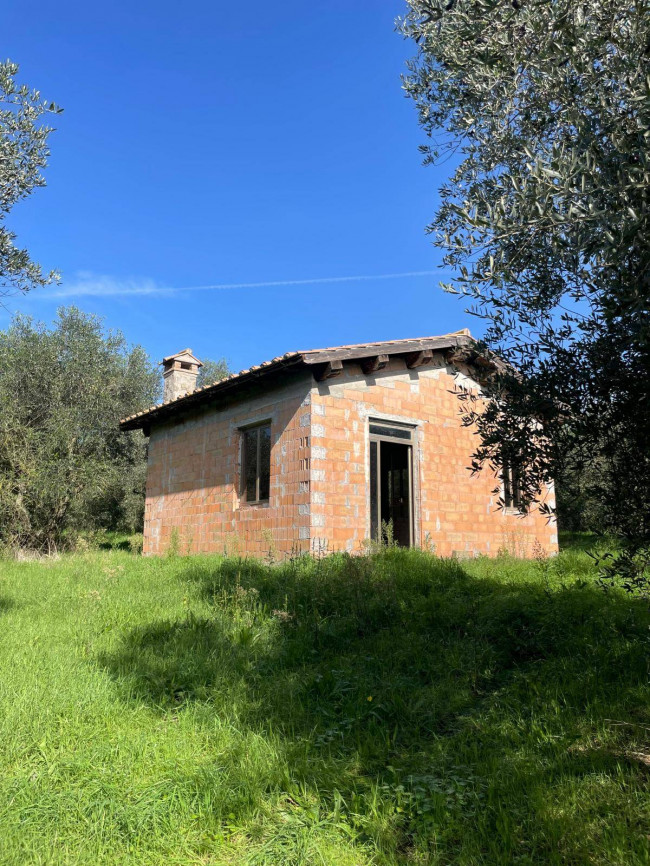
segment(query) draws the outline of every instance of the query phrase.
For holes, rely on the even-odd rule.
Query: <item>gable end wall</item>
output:
[[[479,393],[481,387],[464,372],[448,366],[440,353],[432,365],[409,370],[402,359],[392,358],[387,368],[373,375],[364,375],[357,364],[346,365],[341,376],[315,385],[312,391],[311,530],[313,549],[360,551],[370,534],[369,495],[370,486],[368,420],[371,416],[416,424],[413,459],[414,501],[414,543],[444,556],[494,555],[502,549],[523,556],[532,556],[536,541],[546,553],[553,554],[558,550],[556,525],[536,510],[524,517],[499,511],[493,490],[499,482],[487,469],[473,477],[467,469],[477,441],[474,432],[461,424],[459,399],[450,391],[460,382]],[[555,501],[552,487],[544,493],[550,503]]]

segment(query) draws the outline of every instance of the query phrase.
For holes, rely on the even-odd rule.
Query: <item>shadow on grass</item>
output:
[[[560,549],[586,553],[603,549],[611,550],[616,549],[619,545],[619,541],[614,537],[592,532],[559,531],[559,541]]]
[[[0,596],[0,614],[7,612],[15,607],[16,602],[12,599],[5,596]]]
[[[271,568],[254,561],[224,560],[220,565],[188,559],[187,576],[212,609],[210,616],[155,622],[126,634],[120,647],[100,661],[122,684],[129,698],[155,705],[162,713],[200,704],[203,712],[232,720],[238,728],[276,738],[292,784],[354,805],[356,823],[367,837],[392,850],[397,862],[408,847],[427,851],[433,834],[440,851],[479,857],[478,862],[543,862],[589,862],[590,816],[609,809],[615,841],[633,861],[645,843],[639,826],[630,833],[626,786],[644,785],[644,767],[625,756],[642,750],[643,729],[649,722],[647,695],[647,633],[650,617],[644,604],[618,595],[607,595],[585,582],[551,588],[530,566],[522,565],[519,579],[500,580],[497,562],[491,576],[475,577],[458,564],[411,551],[390,551],[373,557],[334,556],[320,561],[302,560]]]
[[[113,550],[125,551],[130,552],[131,550],[131,542],[127,539],[121,539],[119,540],[105,540],[97,543],[97,548],[104,551]]]

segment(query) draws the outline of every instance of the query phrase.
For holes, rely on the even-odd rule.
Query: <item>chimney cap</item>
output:
[[[167,366],[171,362],[178,360],[187,363],[193,364],[199,367],[203,366],[201,361],[195,356],[193,354],[191,348],[187,348],[179,352],[165,357],[164,357],[160,363]]]

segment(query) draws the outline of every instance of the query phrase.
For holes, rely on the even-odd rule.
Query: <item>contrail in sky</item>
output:
[[[370,281],[380,279],[390,279],[428,276],[432,276],[439,272],[433,271],[411,271],[413,272],[390,273],[374,275],[358,275],[303,279],[240,283],[226,283],[210,285],[177,288],[171,291],[217,290],[238,289],[269,287],[292,286],[347,282]]]
[[[97,275],[86,272],[78,274],[73,280],[57,289],[39,294],[39,299],[90,296],[100,297],[150,295],[172,295],[179,292],[210,291],[302,286],[324,284],[347,283],[431,276],[442,276],[446,273],[444,269],[365,275],[355,275],[299,279],[229,283],[218,283],[205,285],[169,287],[159,285],[150,279],[126,279],[103,275]]]

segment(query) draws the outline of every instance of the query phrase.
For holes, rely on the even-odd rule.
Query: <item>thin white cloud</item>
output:
[[[71,298],[84,296],[105,297],[123,296],[172,295],[183,292],[230,290],[302,286],[322,284],[347,283],[432,276],[443,276],[444,270],[434,270],[366,275],[357,275],[235,283],[219,283],[208,285],[169,287],[163,286],[150,279],[132,278],[125,279],[85,272],[79,273],[76,277],[47,293],[48,298]]]
[[[148,295],[160,295],[166,293],[173,293],[173,290],[165,290],[151,279],[143,278],[118,278],[107,275],[100,275],[89,272],[80,272],[68,282],[65,278],[61,285],[41,296],[45,298],[54,298],[59,299],[86,296],[102,297]]]

